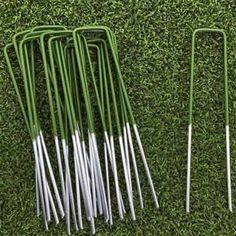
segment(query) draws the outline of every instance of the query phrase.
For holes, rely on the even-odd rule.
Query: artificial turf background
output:
[[[219,35],[199,35],[197,42],[199,49],[196,60],[197,66],[194,89],[193,149],[191,203],[192,213],[185,215],[185,197],[188,117],[188,102],[190,66],[191,36],[193,29],[200,27],[216,27],[225,29],[228,37],[229,94],[231,141],[233,204],[236,204],[236,103],[235,65],[236,61],[236,6],[234,1],[129,1],[61,1],[8,1],[0,0],[0,6],[0,199],[0,235],[61,235],[66,231],[64,225],[57,227],[51,226],[48,234],[44,230],[42,221],[36,217],[35,211],[34,178],[34,163],[30,141],[3,56],[3,48],[16,32],[38,25],[47,24],[58,24],[76,27],[91,24],[99,24],[108,26],[115,32],[118,41],[122,71],[139,127],[151,171],[160,202],[161,209],[155,211],[143,171],[142,180],[145,203],[145,209],[141,211],[137,208],[137,221],[133,223],[128,215],[123,222],[119,220],[116,213],[115,225],[111,228],[101,220],[97,220],[97,235],[236,235],[236,220],[235,213],[230,213],[227,209],[227,199],[224,122],[224,99],[222,61],[222,41]],[[79,235],[85,235],[90,232],[88,227]]]

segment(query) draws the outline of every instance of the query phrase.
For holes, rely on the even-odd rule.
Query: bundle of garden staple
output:
[[[158,208],[158,202],[140,138],[120,70],[115,36],[109,28],[99,26],[83,27],[73,30],[69,30],[61,26],[41,26],[15,34],[11,44],[6,45],[4,52],[9,70],[24,117],[28,129],[32,140],[35,160],[35,172],[37,215],[42,213],[46,230],[49,222],[54,218],[55,222],[59,224],[59,218],[65,217],[67,233],[71,234],[71,224],[75,230],[83,229],[85,220],[91,224],[92,233],[95,233],[95,220],[98,215],[103,215],[106,222],[113,224],[113,214],[118,213],[121,219],[130,211],[132,219],[135,220],[135,212],[133,199],[132,172],[134,172],[135,180],[141,208],[143,208],[143,202],[136,157],[141,157],[156,207]],[[43,83],[47,91],[46,100],[46,108],[50,115],[50,122],[51,130],[42,122],[41,114],[45,112],[45,103],[42,110],[43,94],[37,94],[37,86]],[[49,151],[47,137],[53,132],[54,144],[53,150]],[[126,185],[126,191],[121,191],[120,178]],[[15,71],[15,66],[19,66],[21,73],[20,77]],[[17,63],[9,56],[16,55]],[[135,153],[134,144],[138,147],[139,153]],[[111,202],[111,197],[115,197],[116,202]],[[55,155],[57,159],[57,165],[53,160]],[[39,70],[40,66],[44,69]]]

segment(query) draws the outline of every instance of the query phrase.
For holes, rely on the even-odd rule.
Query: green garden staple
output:
[[[45,158],[47,165],[49,169],[49,173],[51,178],[53,187],[62,217],[64,216],[64,213],[57,186],[52,169],[49,159],[47,151],[42,134],[42,132],[38,122],[38,120],[35,103],[35,97],[34,99],[32,80],[30,72],[28,60],[27,55],[27,47],[26,43],[32,40],[36,40],[34,38],[39,36],[32,36],[22,40],[19,45],[19,54],[21,59],[23,74],[22,72],[25,83],[25,91],[27,96],[27,100],[29,112],[29,116],[32,124],[32,127],[35,127],[35,136],[37,141],[39,154],[39,161],[42,166],[41,170],[42,172],[42,176],[43,184],[45,195],[46,211],[48,220],[50,221],[50,210],[48,200],[49,202],[49,196],[47,192],[47,182],[44,167],[43,153],[45,154]],[[53,212],[55,217],[56,215],[55,209]],[[31,112],[33,113],[33,117],[31,116]],[[52,209],[54,208],[52,205]],[[58,220],[55,221],[58,222]]]
[[[15,89],[17,92],[18,97],[21,105],[22,102],[20,101],[22,101],[21,96],[19,92],[19,91],[16,80],[15,79],[11,66],[8,55],[7,54],[7,48],[6,46],[4,53],[5,51],[5,55],[7,59],[8,57],[8,66],[10,70],[11,72],[12,70],[11,77],[12,77]],[[23,110],[25,110],[23,106],[21,106],[25,119],[26,123],[30,133],[31,133],[29,125],[28,119],[26,115],[26,111]],[[37,164],[38,163],[36,159],[36,168],[37,170],[39,167],[37,168],[38,165]],[[37,214],[39,213],[38,210],[39,212],[38,206],[38,202],[37,205]],[[42,194],[42,189],[41,192],[41,200],[43,199]],[[45,226],[47,229],[47,224],[45,221]],[[39,181],[35,181],[41,183],[40,180]],[[33,141],[33,145],[35,144]]]
[[[102,54],[100,57],[101,62],[102,62],[104,81],[101,78],[102,72],[101,73],[101,68],[99,68],[100,89],[102,109],[99,110],[102,110],[104,112],[105,108],[104,106],[105,102],[104,101],[104,97],[106,97],[107,109],[108,113],[108,117],[109,129],[112,130],[110,110],[109,100],[107,84],[106,77],[106,71],[104,61],[104,57]],[[125,213],[122,196],[121,195],[118,182],[117,170],[116,169],[116,164],[112,165],[111,166],[112,170],[114,177],[114,178],[116,185],[116,192],[118,204],[119,207],[118,207],[121,219],[122,217],[123,219],[123,213]],[[108,150],[110,162],[112,163],[114,162],[115,164],[116,160],[114,159],[115,160],[112,159],[111,150],[107,136],[107,129],[105,123],[104,126],[104,137],[106,141],[104,143],[104,147],[107,146],[107,150],[106,151]],[[99,57],[99,51],[102,52],[102,47],[100,47],[100,49],[95,45],[90,44],[93,43],[98,40],[96,39],[91,39],[93,40],[88,40],[88,45],[90,48],[90,45],[96,48],[98,52],[98,59]],[[106,91],[106,95],[102,96],[103,92],[103,81],[104,83],[105,91]],[[101,63],[97,62],[100,64],[102,64]],[[104,117],[105,114],[103,114]],[[111,135],[111,130],[110,133]],[[111,223],[112,225],[112,220]]]
[[[60,199],[56,185],[53,175],[52,171],[50,171],[50,173],[53,183],[56,196],[59,206],[60,206],[59,209],[61,213],[61,214],[63,218],[64,213],[62,207]],[[30,37],[26,40],[30,39],[28,40],[35,39],[34,38],[34,37],[38,38],[40,36],[36,35],[38,36],[31,36],[31,39],[30,38]],[[43,144],[44,150],[45,150],[45,146],[43,138],[42,137]],[[46,156],[44,157],[47,157],[47,151],[45,151],[45,152]],[[42,136],[42,132],[40,132],[41,138]],[[46,161],[49,163],[49,167],[50,166],[50,162]],[[50,158],[46,158],[46,160],[47,160]],[[51,166],[50,169],[52,169]],[[50,98],[49,101],[51,100]],[[51,113],[53,113],[52,111]]]
[[[69,95],[68,97],[69,91],[69,87],[65,79],[64,69],[60,69],[60,72],[62,79],[64,90],[66,96],[67,104],[68,104],[67,106],[69,109],[69,105],[71,107],[69,104]],[[59,67],[62,68],[61,54],[59,48],[58,44],[56,44],[58,60],[57,60],[60,65]],[[75,127],[78,125],[72,122],[71,110],[67,110],[69,111],[66,113],[70,114],[70,122],[71,130],[73,133],[75,132],[73,127]],[[59,37],[59,38],[62,36],[54,36],[56,37],[51,37],[48,42],[49,47],[51,52],[52,52],[52,45],[52,41]],[[84,196],[84,199],[86,206],[87,211],[89,211],[90,205],[90,203],[86,201],[89,199],[86,194],[86,196]],[[52,53],[51,53],[50,54],[50,58],[52,64],[53,60]],[[86,187],[81,188],[83,189],[82,190],[86,188],[87,190],[88,188],[84,185],[84,181],[83,181],[80,183]],[[89,218],[92,218],[91,213],[88,214],[91,214],[87,217]],[[79,167],[78,161],[75,161],[75,162]],[[65,147],[66,145],[64,140],[63,145]],[[79,174],[82,172],[80,169]],[[84,177],[82,178],[85,178],[85,175],[83,175]],[[85,194],[87,193],[83,193],[83,195]],[[65,154],[64,154],[65,156],[67,155]],[[76,188],[77,190],[79,189],[77,188]],[[76,158],[75,155],[74,157]],[[69,31],[68,33],[70,33]],[[66,148],[62,148],[64,149]],[[63,35],[63,32],[62,33]],[[55,81],[56,83],[56,80]],[[75,143],[74,144],[75,146]],[[77,183],[78,185],[78,182]],[[77,199],[78,201],[78,198]]]
[[[31,135],[31,130],[29,124],[28,118],[25,110],[19,90],[16,80],[10,61],[8,54],[9,48],[13,47],[13,44],[7,44],[4,49],[4,53],[7,63],[9,70],[14,86],[20,105],[24,118],[25,122],[32,139],[33,141],[32,133]],[[36,191],[36,199],[37,213],[38,217],[40,213],[39,201],[39,197],[40,198],[42,206],[44,215],[44,218],[45,228],[48,229],[48,225],[46,220],[45,211],[45,207],[43,198],[43,194],[41,181],[41,177],[39,169],[38,161],[35,155],[35,171]]]
[[[227,54],[227,40],[225,31],[221,29],[201,28],[194,30],[192,37],[191,62],[191,71],[190,84],[189,115],[188,138],[188,147],[187,170],[187,175],[186,198],[186,212],[189,213],[190,211],[190,185],[191,179],[190,175],[191,171],[191,156],[192,134],[192,121],[193,99],[193,90],[194,68],[194,59],[195,47],[196,35],[201,32],[206,33],[215,33],[222,34],[223,38],[224,65],[224,80],[225,100],[225,104],[226,136],[226,149],[227,171],[227,177],[228,199],[228,207],[231,212],[232,212],[232,200],[231,183],[231,179],[230,156],[230,149],[229,126],[229,122],[228,99],[228,77]]]
[[[120,129],[118,114],[116,103],[115,93],[114,92],[114,87],[113,89],[113,93],[112,91],[113,97],[112,99],[114,103],[115,101],[115,107],[116,109],[115,108],[116,123],[118,128],[118,132],[120,133]],[[130,205],[133,219],[135,219],[134,211],[133,202],[131,198],[131,195],[129,186],[127,183],[127,190],[129,198]],[[120,139],[120,148],[121,150],[123,163],[125,176],[126,182],[126,183],[128,182],[127,178],[127,174],[124,161],[123,149],[122,144],[123,146],[123,142]],[[74,36],[74,39],[78,39],[76,40],[80,41],[84,40],[84,38],[80,39],[80,37],[76,34],[75,34],[77,30],[83,30],[86,28],[80,28],[78,29],[73,32]],[[94,132],[94,130],[91,130],[91,132]],[[80,43],[80,47],[82,47],[81,45]],[[105,131],[105,135],[106,137],[106,133]],[[112,80],[109,81],[112,82]],[[100,110],[101,112],[101,107]]]
[[[78,56],[78,53],[81,53],[79,52],[78,47],[74,47],[76,48],[77,57],[77,61],[79,66],[82,70],[80,72],[81,82],[85,99],[88,102],[85,102],[86,106],[87,116],[88,114],[89,126],[89,130],[90,130],[89,134],[89,138],[91,145],[91,150],[93,150],[95,159],[95,164],[94,169],[95,167],[95,174],[97,171],[98,175],[98,179],[97,179],[100,183],[101,190],[101,194],[97,195],[101,198],[102,202],[103,208],[107,215],[107,201],[106,199],[104,186],[101,173],[100,160],[98,153],[97,143],[95,133],[94,125],[93,116],[91,108],[91,102],[89,97],[88,86],[86,77],[85,70],[83,67],[84,61],[80,60],[80,56],[82,55]],[[101,114],[101,107],[99,103],[99,110]],[[98,100],[97,91],[96,89],[96,91],[96,96]],[[79,43],[79,47],[81,48],[81,46]],[[91,68],[91,63],[90,66]]]
[[[67,44],[64,49],[64,51],[67,57],[69,70],[69,76],[71,84],[70,85],[70,89],[73,90],[74,88],[75,92],[75,93],[77,105],[75,108],[76,109],[77,107],[77,116],[79,120],[79,125],[81,134],[82,144],[83,148],[85,148],[84,140],[82,124],[82,121],[81,116],[82,118],[80,103],[79,97],[78,84],[76,79],[75,62],[75,56],[68,51],[68,50],[70,46],[71,45]],[[78,208],[77,207],[78,213],[78,215],[79,225],[82,230],[83,227],[81,211],[80,194],[80,187],[78,171],[76,167],[76,163],[74,159],[75,171],[76,191],[77,198],[77,202]],[[74,83],[76,84],[72,85],[74,81]],[[87,175],[88,178],[88,173],[86,173]],[[87,159],[85,162],[86,163]],[[73,76],[73,80],[72,78]]]
[[[96,50],[97,52],[98,61],[99,71],[100,92],[101,100],[100,100],[98,92],[98,90],[95,79],[94,74],[92,71],[92,68],[91,59],[89,55],[86,56],[88,56],[89,63],[91,72],[96,95],[97,96],[97,100],[99,104],[100,108],[100,114],[102,121],[103,119],[103,124],[104,132],[107,132],[107,129],[105,124],[104,115],[104,103],[102,79],[101,62],[100,48],[96,45],[91,43],[86,45],[86,49],[87,53],[88,54],[88,48],[92,49],[91,48]],[[109,212],[110,222],[112,225],[112,218],[111,203],[109,185],[109,177],[107,150],[107,145],[105,141],[104,142],[104,154],[106,175],[107,187],[108,204]]]
[[[45,144],[44,146],[44,151],[45,149]],[[63,210],[61,211],[62,213],[63,215]],[[14,44],[17,45],[17,43]],[[17,50],[16,50],[17,52],[19,51]],[[16,38],[15,36],[14,38]],[[13,39],[13,41],[14,41],[14,40]],[[41,136],[42,138],[42,135]],[[58,197],[58,194],[57,195]]]
[[[82,29],[84,30],[84,31],[93,29],[94,30],[101,33],[101,32],[104,33],[107,39],[110,46],[110,48],[112,56],[115,66],[118,78],[120,82],[120,86],[121,86],[125,102],[127,106],[127,108],[129,115],[134,131],[138,145],[141,155],[142,160],[145,168],[146,174],[148,178],[149,183],[156,207],[159,208],[159,206],[156,194],[152,180],[148,166],[146,160],[143,148],[139,134],[137,127],[132,110],[130,104],[127,93],[125,87],[122,77],[121,71],[120,70],[118,61],[116,55],[117,53],[112,46],[115,41],[114,36],[110,36],[112,35],[110,29],[107,27],[94,26],[90,26]]]
[[[39,190],[41,197],[42,205],[44,214],[45,216],[45,208],[43,198],[43,194],[41,182],[41,178],[40,171],[38,171],[37,170],[39,170],[39,167],[37,157],[35,161],[36,164],[36,172],[39,175],[36,175],[36,181],[39,185]],[[11,67],[11,63],[10,65],[9,58],[7,53],[7,49],[9,45],[8,44],[5,48],[5,56],[7,60],[9,69],[12,72],[11,75],[14,85],[16,92],[17,90],[17,94],[20,104],[22,103],[20,101],[22,100],[20,94],[19,95],[19,90],[13,73]],[[25,119],[26,123],[30,133],[31,135],[31,131],[29,127],[27,115],[26,117],[26,110],[25,112],[24,107],[21,106]],[[46,216],[44,217],[45,221],[44,221],[46,229],[48,228],[46,217]],[[39,214],[38,201],[37,203],[37,214]],[[35,157],[38,156],[38,154],[35,154]],[[36,142],[33,142],[33,146],[35,143]],[[37,196],[37,200],[39,199]]]
[[[101,53],[100,60],[102,61],[103,65],[103,71],[104,75],[106,74],[105,63],[104,59],[104,55],[102,55],[103,51],[103,47],[104,46],[100,45],[100,49],[96,44],[91,44],[92,41],[93,41],[93,43],[98,40],[94,39],[96,40],[89,40],[88,42],[89,42],[88,46],[91,47],[95,47],[97,50],[99,56]],[[108,101],[107,102],[108,106],[107,104],[107,111],[108,109],[110,110],[109,98],[108,92],[107,81],[106,81],[107,79],[105,77],[104,81],[100,80],[101,92],[102,94],[103,87],[102,82],[104,82],[104,86],[106,91],[106,96]],[[121,206],[121,210],[124,211],[123,200],[122,201],[122,196],[119,193],[119,188],[118,190],[118,201],[120,201]],[[111,120],[110,114],[109,115],[109,123],[111,123]],[[101,100],[105,99],[102,96],[101,95]],[[103,103],[103,112],[104,110],[104,100]],[[106,128],[104,133],[108,133],[107,132]],[[111,128],[113,126],[110,124]],[[109,149],[109,146],[106,148]],[[107,113],[110,113],[110,111],[109,112]],[[100,70],[101,71],[101,67]],[[99,73],[101,74],[101,72]],[[101,75],[99,76],[101,77]],[[121,217],[123,217],[122,215]],[[119,196],[120,195],[120,198]]]
[[[76,232],[78,229],[77,221],[76,219],[74,202],[72,186],[71,179],[69,164],[68,157],[67,144],[65,134],[65,128],[63,128],[63,124],[60,106],[58,90],[56,86],[55,77],[54,67],[52,67],[53,82],[54,86],[55,95],[57,103],[57,107],[59,119],[60,127],[61,131],[62,139],[63,152],[66,170],[66,182],[65,187],[66,185],[65,201],[64,205],[65,205],[66,214],[67,230],[68,234],[70,234],[70,216],[69,211],[70,213],[70,207],[73,209],[71,209]],[[47,67],[46,52],[44,42],[44,38],[47,34],[51,35],[55,32],[46,32],[40,36],[40,43],[43,54],[44,67],[45,71],[45,75],[47,79],[48,85],[50,86],[49,79],[49,75]],[[62,31],[57,31],[57,34],[63,34],[68,33],[70,32]],[[57,137],[56,135],[57,141],[57,147],[59,153],[59,142]],[[50,90],[50,87],[47,89]]]
[[[71,108],[70,113],[71,111],[71,119],[73,130],[71,130],[72,134],[72,139],[74,143],[75,152],[75,156],[77,161],[77,165],[81,173],[81,177],[80,178],[81,184],[85,190],[84,195],[84,201],[87,201],[87,215],[89,222],[90,220],[94,231],[94,223],[93,219],[92,210],[91,196],[89,188],[89,184],[88,180],[86,176],[85,164],[84,160],[80,158],[83,157],[82,151],[82,147],[79,136],[77,130],[78,125],[76,121],[74,108],[71,95],[69,91],[68,77],[65,66],[64,57],[60,57],[63,59],[58,61],[61,65],[61,75],[63,72],[63,67],[64,69],[64,79],[62,75],[62,80],[64,89],[64,93],[67,93],[67,99],[68,99],[67,103]],[[56,44],[56,46],[57,54],[62,53],[62,46],[59,42],[59,44]]]
[[[134,151],[133,144],[131,136],[130,127],[127,118],[126,110],[124,108],[124,113],[122,116],[122,120],[124,116],[125,118],[125,123],[127,127],[123,126],[124,135],[125,137],[126,131],[127,128],[127,133],[129,142],[132,159],[133,167],[134,167],[135,175],[137,186],[140,201],[140,205],[142,209],[143,207],[143,203],[141,190],[138,172],[136,163]],[[108,68],[111,68],[110,63],[108,59],[107,48],[106,42],[102,39],[96,39],[95,41],[96,41],[103,45],[102,46],[101,48],[102,54],[101,56],[105,61],[104,57],[105,57],[107,61],[106,61]],[[128,152],[127,142],[126,144],[126,156],[128,155],[127,150]],[[108,87],[107,89],[106,79],[104,79],[104,81],[106,89],[107,91]],[[124,102],[122,98],[121,101],[122,106],[124,106]],[[106,56],[103,55],[106,51]],[[111,71],[111,69],[107,69],[109,70],[107,71]],[[111,73],[109,73],[109,76],[111,76]],[[122,91],[120,95],[121,97],[122,95]],[[108,105],[107,107],[109,108],[110,106]],[[91,42],[91,40],[89,41]],[[93,41],[95,40],[92,40]],[[122,110],[123,112],[123,109]],[[130,171],[129,172],[130,174]]]
[[[97,52],[99,76],[100,93],[100,102],[101,110],[100,108],[101,118],[103,115],[104,122],[103,120],[104,132],[108,133],[107,132],[107,129],[105,123],[105,108],[103,90],[103,80],[102,76],[104,75],[105,77],[106,72],[104,68],[104,57],[103,59],[101,53],[102,47],[101,49],[98,45],[94,44],[94,40],[89,40],[91,41],[88,41],[87,47],[91,49],[91,48],[96,50]],[[109,216],[110,223],[112,226],[113,222],[112,215],[110,193],[109,182],[109,178],[108,159],[108,155],[107,150],[108,148],[106,143],[104,140],[104,154],[106,175],[107,189],[108,202]],[[94,77],[93,79],[94,83],[94,87],[95,87],[97,92],[96,93],[98,98],[98,89],[94,80]],[[119,199],[120,197],[118,193],[118,202],[123,201],[121,197],[121,199]],[[119,192],[120,192],[119,188],[118,191]],[[99,99],[99,98],[97,99],[98,101]],[[113,171],[114,173],[114,168]]]

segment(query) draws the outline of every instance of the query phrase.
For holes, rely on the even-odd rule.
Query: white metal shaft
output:
[[[39,197],[39,185],[38,187],[39,182],[38,184],[37,172],[36,163],[35,166],[35,180],[36,194],[36,213],[38,217],[40,214],[40,204],[39,200],[40,202]]]
[[[132,195],[129,182],[129,178],[128,176],[126,163],[124,149],[123,140],[122,136],[119,136],[119,141],[121,154],[123,166],[125,178],[126,186],[128,197],[129,204],[130,208],[131,214],[132,219],[134,220],[136,219],[135,214],[133,202]]]
[[[133,199],[132,181],[131,175],[130,162],[129,153],[128,144],[128,140],[127,136],[126,125],[124,125],[123,128],[123,134],[124,146],[125,152],[126,162],[128,177],[129,179],[130,191]]]
[[[65,221],[66,219],[66,224],[67,234],[69,235],[71,234],[70,223],[70,205],[69,190],[68,175],[66,172],[66,178],[65,176],[66,181],[65,188],[66,198],[65,207],[66,217]]]
[[[95,185],[96,201],[95,200],[94,204],[97,204],[99,214],[102,215],[103,211],[102,206],[102,202],[100,188],[98,177],[98,172],[96,167],[95,156],[92,140],[90,133],[89,135],[89,142],[91,153],[91,158],[93,169]],[[95,207],[94,205],[94,210],[97,211]]]
[[[77,211],[79,224],[80,229],[83,229],[82,215],[81,208],[81,204],[80,187],[79,178],[76,160],[75,153],[74,155],[74,162],[75,176],[76,192],[77,207]]]
[[[55,205],[53,199],[52,194],[49,187],[48,183],[47,181],[47,186],[48,192],[49,200],[52,210],[53,215],[55,220],[56,225],[59,224],[59,221]]]
[[[78,227],[76,215],[75,208],[74,198],[72,185],[71,180],[70,169],[69,167],[69,172],[67,172],[68,176],[69,192],[70,204],[72,213],[72,217],[74,222],[74,227],[76,231],[78,231]],[[69,147],[68,145],[66,146],[67,150],[67,159],[69,160]],[[69,165],[69,161],[68,162]]]
[[[192,135],[192,124],[190,124],[188,128],[188,149],[187,166],[187,175],[186,192],[186,212],[189,213],[190,211],[190,192],[191,176],[191,151]]]
[[[92,149],[91,140],[90,136],[88,137],[89,141],[89,151],[90,163],[91,179],[92,195],[93,207],[93,211],[94,217],[97,217],[97,204],[96,189],[96,185],[95,174],[93,160],[93,153]]]
[[[136,124],[133,124],[133,128],[135,133],[136,138],[139,148],[141,155],[141,156],[144,166],[148,180],[151,190],[156,207],[159,208],[159,204],[158,202],[156,193],[154,187],[153,183],[149,169],[144,152],[143,148],[139,134]]]
[[[94,150],[96,166],[98,173],[98,178],[100,185],[101,192],[102,204],[103,202],[104,215],[106,219],[109,219],[109,216],[107,202],[105,190],[104,183],[102,175],[102,173],[100,164],[100,160],[97,145],[96,138],[94,133],[91,133],[92,141]]]
[[[67,232],[69,235],[71,230],[70,227],[70,197],[69,190],[70,192],[69,177],[69,173],[68,175],[69,170],[68,157],[67,147],[65,139],[62,139],[62,147],[64,159],[65,165],[65,200],[64,204],[65,206],[65,210],[66,220],[65,218],[66,224]]]
[[[132,138],[131,131],[129,123],[126,124],[128,137],[129,143],[131,154],[132,161],[134,169],[135,174],[136,182],[138,193],[140,205],[141,208],[143,208],[143,200],[142,193],[140,185],[140,181],[139,177],[138,170],[136,162],[135,154],[133,144]]]
[[[230,157],[230,140],[229,127],[230,126],[226,125],[226,150],[227,166],[227,179],[228,195],[228,207],[231,212],[233,211],[232,208],[232,196],[231,179],[231,174]]]
[[[44,153],[46,162],[48,167],[48,169],[52,184],[54,191],[58,206],[62,219],[64,216],[64,211],[60,196],[57,185],[54,175],[52,167],[50,161],[46,146],[41,130],[40,132],[40,141],[41,141]]]
[[[84,158],[84,162],[85,166],[86,174],[88,180],[90,179],[89,172],[90,174],[90,164],[87,151],[86,148],[85,141],[83,141],[81,142],[82,148],[82,150]],[[88,181],[89,186],[90,189],[90,181]]]
[[[86,212],[87,218],[90,219],[93,217],[92,211],[92,207],[91,198],[89,195],[90,194],[90,190],[88,188],[87,180],[84,167],[84,163],[82,159],[83,158],[82,154],[82,150],[81,147],[76,141],[75,135],[72,135],[72,138],[73,146],[77,162],[76,162],[78,170],[79,177],[82,193],[84,204]]]
[[[110,143],[108,137],[107,132],[105,132],[105,138],[108,151],[108,155],[110,160],[111,166],[113,173],[115,185],[116,195],[118,207],[119,215],[122,220],[124,216],[123,215],[122,205],[123,201],[119,185],[119,183],[117,169],[115,154],[114,141],[113,136],[110,136]]]
[[[58,165],[59,172],[61,184],[61,189],[62,193],[63,201],[65,201],[65,185],[64,176],[62,162],[61,157],[60,146],[58,136],[56,136],[54,137],[56,150]]]
[[[88,174],[87,176],[88,170],[86,168],[85,161],[86,163],[86,158],[83,154],[83,150],[82,145],[79,134],[78,130],[79,129],[75,130],[75,139],[77,146],[78,153],[77,157],[80,162],[80,163],[82,170],[82,175],[83,173],[86,188],[88,200],[89,205],[89,209],[91,217],[93,216],[92,198],[91,193],[90,184],[90,180]]]
[[[36,141],[36,139],[33,139],[32,141],[34,154],[35,160],[36,171],[38,187],[39,191],[40,198],[44,221],[45,229],[48,230],[48,226],[47,219],[45,203],[44,198],[44,193],[42,183],[42,179],[41,175],[39,159],[37,146]]]
[[[104,154],[105,164],[106,174],[106,178],[107,194],[108,205],[109,217],[110,225],[114,224],[113,223],[112,213],[111,206],[110,190],[109,174],[108,160],[107,149],[106,143],[104,142]]]
[[[47,221],[50,221],[51,219],[50,212],[49,199],[47,187],[46,182],[47,182],[46,179],[45,169],[43,157],[42,150],[42,148],[39,134],[36,138],[37,147],[38,151],[39,161],[40,169],[42,180],[42,185],[44,194],[45,206],[46,213],[47,219]]]

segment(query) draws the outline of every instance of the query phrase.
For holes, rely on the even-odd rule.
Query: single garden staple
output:
[[[228,199],[228,208],[232,213],[232,203],[231,182],[231,178],[230,155],[230,147],[229,126],[229,122],[228,99],[228,77],[227,54],[227,41],[226,34],[223,30],[219,29],[204,28],[200,28],[195,30],[192,35],[192,39],[191,62],[191,69],[190,86],[189,115],[188,138],[188,147],[187,170],[187,175],[186,198],[186,212],[189,213],[190,211],[190,192],[191,174],[190,176],[191,170],[191,157],[192,135],[192,121],[193,99],[193,88],[194,70],[195,62],[194,64],[195,51],[195,47],[196,35],[199,33],[217,33],[223,35],[223,42],[224,64],[224,79],[225,101],[225,112],[226,146],[226,153],[227,173],[227,177]]]

